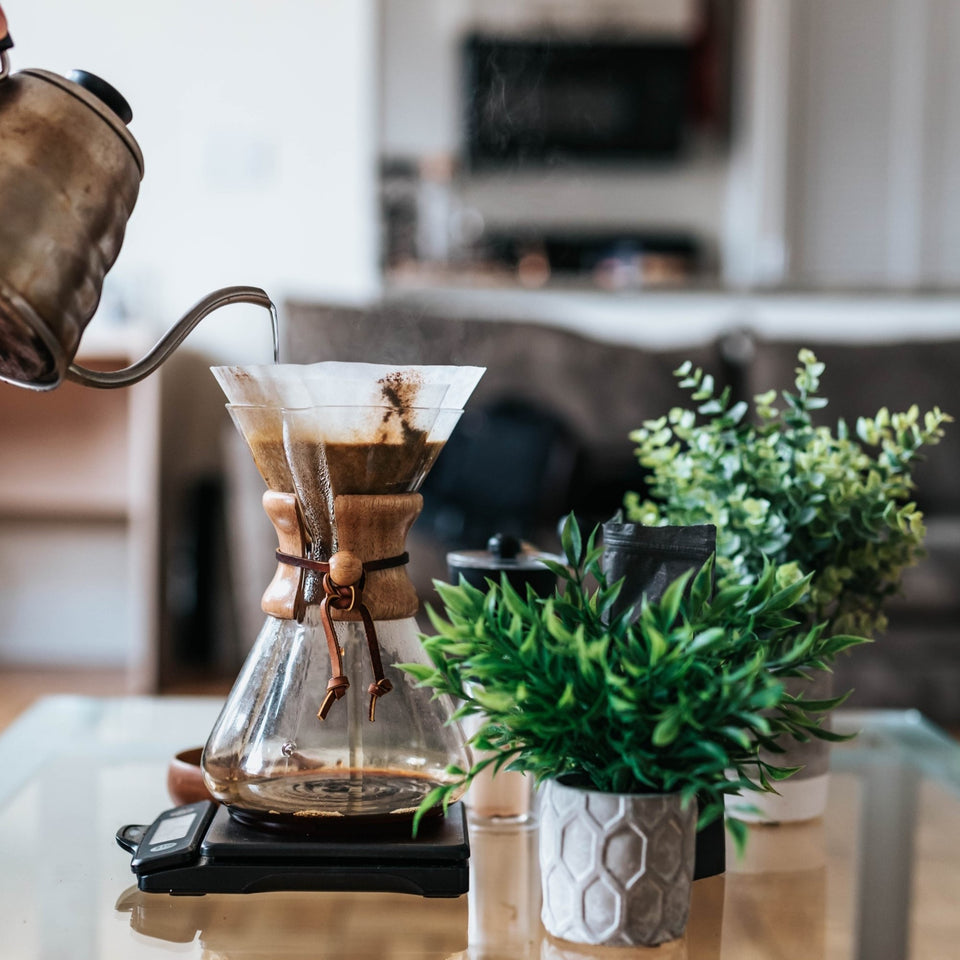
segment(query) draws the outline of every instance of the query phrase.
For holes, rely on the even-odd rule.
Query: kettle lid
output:
[[[95,74],[82,70],[73,70],[66,79],[48,71],[34,69],[21,72],[52,82],[97,111],[125,141],[136,161],[142,178],[143,172],[143,157],[136,142],[125,128],[133,119],[132,109],[126,99],[110,84]],[[8,52],[14,45],[2,7],[0,7],[0,81],[8,79],[10,67]],[[107,107],[109,112],[103,111],[102,106]],[[122,121],[118,125],[116,119]]]
[[[118,90],[106,81],[94,74],[80,69],[75,69],[69,73],[67,79],[77,84],[90,92],[113,111],[125,125],[129,125],[133,118],[133,112],[128,102]]]
[[[123,141],[135,161],[141,180],[144,172],[144,161],[140,147],[126,125],[132,118],[132,111],[125,98],[108,83],[95,75],[79,70],[72,71],[69,78],[43,69],[27,68],[14,75],[33,77],[50,83],[82,103],[99,115]]]

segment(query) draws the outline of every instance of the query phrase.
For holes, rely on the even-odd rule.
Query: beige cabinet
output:
[[[54,391],[41,394],[0,383],[0,665],[60,666],[125,668],[129,690],[149,690],[155,686],[158,636],[158,474],[160,373],[129,389],[97,390],[66,383]],[[86,337],[78,361],[93,368],[116,369],[138,359],[147,343],[134,329],[123,329]]]

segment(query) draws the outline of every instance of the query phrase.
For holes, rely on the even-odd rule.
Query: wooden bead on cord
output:
[[[358,583],[363,574],[363,561],[354,553],[348,550],[341,550],[331,556],[329,562],[329,574],[333,583],[339,586],[349,586]]]

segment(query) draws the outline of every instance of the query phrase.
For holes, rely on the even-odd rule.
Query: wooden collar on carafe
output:
[[[308,604],[317,602],[328,646],[332,675],[317,715],[324,720],[335,701],[343,697],[350,684],[343,672],[342,651],[332,623],[336,620],[360,620],[363,624],[375,680],[367,687],[370,694],[369,719],[374,720],[377,699],[392,690],[392,684],[384,675],[374,621],[406,618],[415,615],[420,602],[404,568],[408,558],[405,549],[405,539],[423,504],[419,494],[337,496],[334,502],[339,550],[327,562],[308,558],[308,539],[295,495],[269,491],[263,497],[264,508],[276,528],[279,542],[277,571],[262,600],[263,611],[277,618],[303,620]],[[305,574],[310,571],[320,577],[324,595],[318,601],[305,599]]]

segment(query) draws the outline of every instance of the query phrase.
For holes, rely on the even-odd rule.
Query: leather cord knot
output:
[[[343,653],[336,635],[331,610],[359,613],[365,632],[374,678],[368,689],[370,695],[369,720],[374,723],[377,700],[394,689],[392,683],[384,674],[375,626],[369,611],[363,602],[362,595],[366,572],[370,570],[380,570],[402,565],[408,561],[408,554],[361,563],[356,556],[345,551],[334,554],[328,562],[293,556],[277,549],[276,556],[280,562],[322,574],[323,598],[320,603],[320,615],[328,646],[332,676],[317,715],[319,719],[325,720],[334,702],[344,696],[350,684],[343,672]]]
[[[361,576],[360,580],[356,583],[343,585],[335,583],[331,577],[330,572],[323,575],[322,585],[326,596],[330,602],[330,606],[334,609],[346,612],[350,612],[356,607],[362,592],[365,576]]]
[[[371,683],[368,687],[368,692],[370,695],[369,718],[372,723],[375,719],[375,711],[378,698],[390,692],[394,688],[391,682],[387,677],[382,677],[375,682]]]
[[[343,697],[350,685],[347,677],[343,674],[331,677],[327,684],[326,692],[317,714],[318,718],[322,720],[325,719],[333,703]]]

